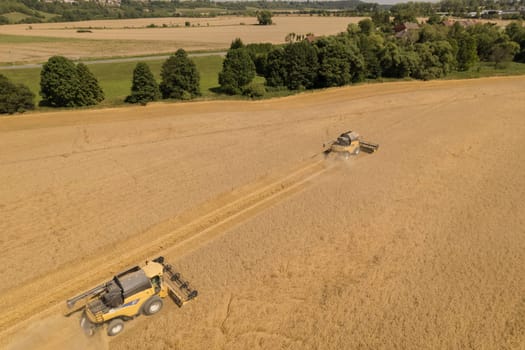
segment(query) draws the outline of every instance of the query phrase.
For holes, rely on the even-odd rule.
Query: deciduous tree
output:
[[[505,30],[506,34],[508,35],[511,40],[519,44],[520,48],[518,53],[516,54],[514,59],[518,62],[525,63],[525,27],[523,26],[523,22],[519,21],[520,22],[513,22],[508,25]]]
[[[267,58],[264,76],[266,80],[266,85],[274,87],[280,87],[286,85],[287,75],[284,58],[284,50],[281,48],[276,48],[269,52]]]
[[[244,43],[242,41],[240,38],[237,38],[233,40],[230,46],[230,49],[236,49],[245,47]]]
[[[476,41],[473,37],[466,33],[460,36],[456,39],[458,48],[456,56],[457,64],[458,64],[457,69],[465,71],[468,70],[478,62],[479,58],[477,52],[477,48]]]
[[[317,79],[318,70],[319,66],[316,48],[307,41],[300,41],[302,42],[293,43],[286,45],[284,49],[284,64],[287,74],[287,78],[285,82],[286,86],[291,90],[302,89],[308,89],[314,87]]]
[[[243,92],[243,88],[252,81],[256,74],[255,66],[246,49],[242,48],[238,49],[230,49],[228,52],[224,61],[222,70],[219,74],[219,82],[222,91],[228,94],[240,94]]]
[[[508,62],[512,61],[516,53],[518,53],[520,47],[516,42],[512,41],[502,41],[504,42],[497,43],[492,49],[490,57],[490,61],[493,62],[496,68],[504,67]]]
[[[92,105],[96,104],[104,99],[104,94],[98,83],[96,77],[91,73],[86,65],[80,63],[76,66],[71,60],[61,56],[52,56],[44,65],[41,72],[40,89],[40,94],[42,98],[41,104],[53,107],[74,107]]]
[[[162,81],[160,85],[160,88],[163,98],[189,99],[200,96],[200,76],[195,64],[187,55],[187,54],[183,49],[179,49],[176,53],[167,59],[162,66],[161,73]]]
[[[90,105],[94,105],[104,100],[104,93],[99,84],[97,79],[84,63],[78,63],[76,67],[78,77],[80,84],[77,99],[77,105],[82,106]]]
[[[6,77],[0,74],[0,114],[6,113],[11,114],[18,112],[23,112],[27,110],[34,109],[34,99],[35,95],[31,92],[27,86],[20,84],[14,84]]]
[[[267,10],[262,10],[257,12],[257,19],[259,24],[262,25],[270,25],[273,23],[272,18],[272,12]]]
[[[71,107],[78,106],[77,100],[80,87],[80,82],[75,64],[70,60],[61,56],[53,56],[44,64],[41,71],[40,90],[40,94],[42,97],[40,104],[53,107]]]
[[[365,66],[363,57],[355,44],[341,39],[337,39],[321,39],[315,42],[318,49],[319,64],[320,66],[319,70],[318,83],[320,87],[341,86],[361,80],[364,73]]]

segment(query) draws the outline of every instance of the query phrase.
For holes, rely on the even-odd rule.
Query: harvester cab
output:
[[[82,311],[80,324],[85,333],[89,336],[94,335],[96,329],[106,325],[108,336],[115,336],[124,330],[124,322],[132,319],[142,314],[147,315],[152,315],[160,311],[163,305],[163,299],[169,295],[179,307],[186,302],[195,298],[198,294],[197,290],[191,288],[188,282],[182,278],[180,274],[173,269],[171,265],[164,263],[164,257],[159,257],[151,261],[147,261],[145,265],[141,267],[137,266],[116,275],[111,280],[66,301],[69,309],[73,309],[78,302],[84,300],[83,304],[68,314],[69,315],[76,311]]]
[[[335,154],[344,158],[345,159],[349,159],[353,155],[358,155],[362,151],[368,153],[372,153],[378,150],[379,146],[380,145],[363,140],[357,132],[353,131],[348,131],[341,134],[336,140],[323,144],[324,150],[323,152],[326,158],[331,154]]]

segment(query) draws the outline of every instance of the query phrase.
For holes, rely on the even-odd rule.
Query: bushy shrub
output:
[[[259,98],[264,96],[266,92],[266,90],[264,86],[260,84],[258,84],[251,82],[243,88],[243,95],[253,98]]]
[[[6,77],[0,74],[0,114],[12,114],[18,112],[25,112],[23,111],[34,109],[34,101],[35,95],[31,92],[27,86],[20,84],[14,84]]]

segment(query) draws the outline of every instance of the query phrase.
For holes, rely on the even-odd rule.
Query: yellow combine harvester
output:
[[[336,140],[323,144],[324,150],[323,152],[326,158],[331,154],[336,154],[348,160],[351,155],[358,155],[361,150],[368,153],[372,153],[378,150],[379,146],[378,144],[373,143],[363,140],[357,132],[353,131],[348,131],[341,134]]]
[[[68,306],[71,310],[80,299],[86,301],[83,305],[72,311],[69,315],[76,311],[83,310],[80,323],[81,327],[88,336],[94,335],[96,329],[105,324],[108,336],[115,336],[124,330],[124,322],[132,319],[142,314],[147,315],[152,315],[160,311],[163,305],[163,298],[169,295],[180,307],[186,302],[195,298],[198,294],[197,290],[190,288],[189,283],[181,278],[180,274],[174,271],[171,265],[165,264],[162,256],[150,261],[141,267],[137,266],[116,275],[109,281],[66,301]]]

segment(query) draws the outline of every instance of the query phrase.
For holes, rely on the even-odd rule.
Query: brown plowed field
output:
[[[154,104],[142,107],[37,114],[0,118],[0,231],[1,297],[0,346],[16,349],[39,348],[254,349],[425,349],[448,348],[524,349],[525,343],[525,138],[525,77],[470,80],[393,83],[332,89],[273,100]],[[180,309],[168,301],[160,314],[126,323],[125,333],[111,339],[101,335],[86,341],[78,327],[78,316],[62,317],[64,300],[110,277],[114,272],[162,253],[199,289],[200,297]],[[346,162],[322,160],[321,143],[351,128],[381,145],[377,154],[363,154]]]
[[[321,17],[299,16],[282,16],[272,18],[275,24],[270,26],[258,26],[255,17],[176,18],[162,18],[119,20],[104,20],[77,22],[5,25],[0,26],[0,34],[57,38],[57,41],[35,42],[20,42],[0,43],[0,62],[43,62],[50,56],[60,54],[74,59],[96,57],[131,56],[173,52],[180,48],[188,50],[216,50],[228,48],[235,38],[240,38],[246,43],[270,42],[276,44],[285,42],[286,35],[290,33],[303,34],[312,33],[318,36],[335,34],[346,31],[348,23],[356,23],[363,18],[353,17]],[[91,33],[78,33],[76,28],[88,28],[93,28]],[[160,28],[145,28],[152,23]],[[192,26],[185,28],[185,22],[190,22]]]

